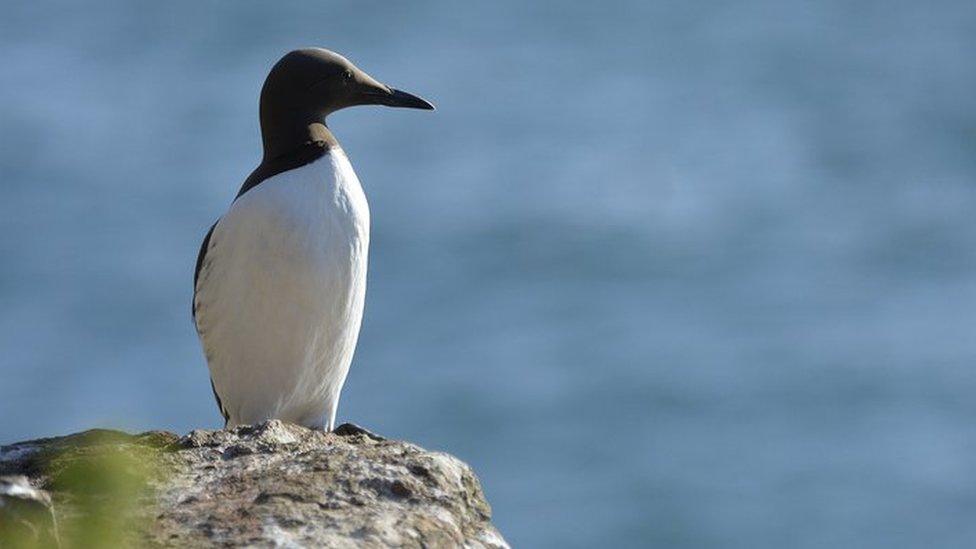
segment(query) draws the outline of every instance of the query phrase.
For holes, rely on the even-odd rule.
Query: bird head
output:
[[[287,116],[291,113],[313,114],[322,118],[340,109],[360,105],[372,105],[433,110],[434,106],[424,99],[381,83],[356,66],[343,56],[323,48],[309,48],[292,51],[281,58],[272,69],[265,82],[261,97],[262,111],[268,110],[273,114]]]

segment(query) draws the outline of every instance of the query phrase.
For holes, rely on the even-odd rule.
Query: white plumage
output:
[[[276,418],[313,427],[333,429],[341,389],[352,360],[360,328],[364,305],[369,237],[369,208],[359,181],[343,151],[335,147],[314,162],[273,176],[240,196],[214,227],[196,288],[195,303],[197,329],[205,351],[216,393],[228,418],[228,427]]]

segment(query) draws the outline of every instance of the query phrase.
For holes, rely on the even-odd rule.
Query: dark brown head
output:
[[[339,54],[320,48],[309,48],[290,52],[277,62],[267,77],[261,93],[260,116],[266,159],[272,158],[311,141],[319,140],[334,141],[324,124],[325,117],[338,110],[357,105],[376,105],[433,110],[434,106],[424,99],[382,84],[355,66]]]

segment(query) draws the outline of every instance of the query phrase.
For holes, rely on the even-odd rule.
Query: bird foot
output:
[[[377,441],[383,441],[387,439],[353,423],[343,423],[334,429],[333,433],[339,436],[347,436],[362,435]]]

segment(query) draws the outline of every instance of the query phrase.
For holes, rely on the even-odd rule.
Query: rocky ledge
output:
[[[388,440],[348,424],[329,434],[273,420],[259,425],[224,431],[194,431],[183,437],[162,431],[131,435],[116,431],[94,430],[63,437],[28,441],[0,447],[0,538],[16,536],[16,545],[83,546],[92,541],[102,546],[110,539],[120,544],[156,547],[391,547],[508,547],[504,539],[490,521],[491,511],[475,474],[467,465],[447,454],[427,451],[410,443]]]

